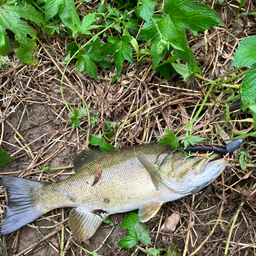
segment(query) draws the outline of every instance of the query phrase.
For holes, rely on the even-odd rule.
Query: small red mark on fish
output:
[[[96,185],[100,179],[102,171],[101,166],[98,164],[97,164],[94,175],[94,180],[92,186]]]

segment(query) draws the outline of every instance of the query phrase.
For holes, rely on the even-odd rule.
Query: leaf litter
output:
[[[0,96],[1,118],[1,145],[14,161],[0,168],[1,175],[13,175],[37,180],[54,182],[74,174],[71,168],[58,168],[72,166],[72,153],[83,148],[86,134],[78,128],[71,129],[69,113],[61,97],[61,74],[58,69],[63,70],[62,61],[66,55],[65,51],[70,39],[51,36],[47,36],[40,44],[43,50],[38,53],[38,65],[34,67],[26,66],[19,61],[15,55],[10,56],[11,64],[8,70],[2,70],[0,74],[1,84]],[[181,129],[186,121],[194,116],[209,87],[199,87],[204,83],[196,77],[195,83],[184,83],[179,75],[171,75],[170,80],[164,79],[151,70],[152,63],[145,60],[138,68],[135,63],[124,62],[121,75],[110,87],[109,82],[116,73],[112,70],[101,68],[98,73],[99,79],[97,83],[90,77],[82,73],[78,73],[72,66],[68,67],[65,75],[87,103],[91,103],[89,116],[98,117],[91,134],[104,136],[103,125],[104,120],[115,122],[119,129],[116,144],[118,148],[157,141],[157,136],[165,136],[166,128],[175,133]],[[182,255],[223,255],[227,244],[230,255],[255,255],[255,221],[256,205],[254,197],[255,193],[255,176],[252,171],[255,167],[256,148],[253,144],[254,140],[253,135],[247,145],[242,149],[250,155],[250,160],[242,170],[238,167],[226,170],[219,178],[197,195],[189,196],[174,202],[165,204],[157,215],[147,223],[152,243],[151,248],[165,248],[161,227],[173,213],[178,212],[180,217],[179,223],[170,235],[177,241],[175,247],[181,250]],[[100,255],[132,255],[133,249],[120,248],[117,243],[126,236],[126,230],[120,226],[126,214],[117,214],[109,217],[115,227],[103,224],[88,243],[79,243],[69,238],[70,232],[66,220],[70,209],[57,209],[43,216],[31,224],[3,238],[1,248],[5,248],[9,255],[62,255],[87,255],[94,250]],[[231,27],[222,28],[214,27],[194,37],[191,32],[187,32],[189,43],[202,70],[205,79],[215,79],[230,71],[234,52],[242,38],[254,33],[255,22],[252,16],[240,16]],[[226,120],[226,113],[224,101],[232,92],[219,92],[213,94],[194,124],[194,136],[213,138]],[[249,115],[230,104],[230,118],[226,126],[219,135],[218,139],[230,139],[230,132],[244,134],[253,132],[253,123],[249,120],[239,123]],[[76,92],[70,88],[66,79],[63,85],[63,93],[69,107],[76,109],[84,105]],[[225,22],[234,18],[237,10],[233,2],[223,5],[218,3],[216,10]],[[4,212],[7,197],[2,189],[0,214]],[[88,129],[87,119],[82,119],[79,124],[84,130]],[[255,11],[250,0],[245,10]],[[49,166],[51,170],[50,175],[43,170],[43,166]],[[143,251],[137,250],[136,255],[146,255]],[[234,84],[241,85],[241,77]],[[113,143],[113,138],[108,142]]]

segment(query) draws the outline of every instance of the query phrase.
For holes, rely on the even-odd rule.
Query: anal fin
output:
[[[141,222],[145,222],[152,218],[159,210],[161,208],[162,204],[163,203],[156,202],[155,203],[151,203],[143,206],[139,208],[139,212],[138,213],[140,221]]]
[[[102,222],[108,215],[107,213],[102,214],[98,214],[90,212],[88,210],[81,207],[76,208],[72,209],[69,215],[69,225],[74,236],[76,238],[80,240],[84,241],[88,239],[93,236],[96,231],[101,224]]]

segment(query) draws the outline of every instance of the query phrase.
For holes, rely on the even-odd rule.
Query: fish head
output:
[[[217,154],[213,155],[205,154],[194,154],[186,157],[182,151],[178,151],[168,155],[164,155],[159,157],[158,161],[162,161],[159,173],[161,180],[170,190],[184,194],[193,194],[199,192],[203,188],[212,182],[224,169],[228,164],[228,160],[225,158]]]

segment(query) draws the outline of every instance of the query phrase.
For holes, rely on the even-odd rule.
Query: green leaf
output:
[[[242,85],[242,96],[241,94],[242,106],[243,110],[256,103],[256,65],[253,65],[247,72],[243,80]]]
[[[128,236],[124,238],[119,241],[118,245],[121,247],[130,248],[134,247],[137,243],[137,239],[133,237],[129,236]]]
[[[104,141],[99,145],[99,146],[102,151],[111,151],[117,149],[115,147],[108,143]]]
[[[50,167],[46,166],[43,166],[43,170],[48,173],[52,172],[51,171]]]
[[[109,37],[107,39],[108,43],[109,42],[116,45],[117,44],[121,41],[117,38],[113,36]]]
[[[139,218],[137,214],[136,213],[132,213],[130,214],[123,219],[122,223],[122,227],[128,229],[134,229],[137,224],[139,224]]]
[[[69,119],[70,119],[72,123],[72,127],[73,131],[77,126],[78,128],[80,117],[81,117],[78,109],[75,109],[73,108],[74,113],[73,114]]]
[[[137,234],[138,239],[143,243],[147,245],[151,245],[151,239],[149,235],[149,228],[145,225],[146,224],[140,223],[135,227],[135,231]]]
[[[15,158],[12,157],[8,155],[4,149],[0,146],[0,166],[5,166],[3,165],[7,164],[15,159]]]
[[[154,1],[148,0],[142,0],[141,5],[138,9],[139,9],[140,16],[147,22],[150,20],[154,13],[154,9],[156,4]]]
[[[82,116],[87,117],[88,114],[87,111],[86,107],[84,105],[80,107],[80,111],[82,115]],[[90,107],[90,102],[88,105],[88,110]]]
[[[37,35],[35,30],[34,30],[22,19],[28,20],[35,23],[40,26],[44,21],[40,12],[30,5],[26,5],[22,6],[17,4],[16,6],[14,2],[10,2],[2,5],[2,9],[0,11],[0,23],[1,33],[4,33],[4,30],[8,29],[12,31],[15,35],[15,39],[21,44],[17,51],[17,56],[25,63],[31,65],[37,65],[37,59],[35,54],[36,46],[36,42],[35,40]],[[28,35],[31,37],[30,39]]]
[[[108,224],[110,226],[114,226],[114,223],[108,218],[107,217],[104,221],[103,219],[103,223]]]
[[[77,71],[81,71],[86,70],[90,76],[92,76],[96,81],[97,79],[97,67],[95,63],[91,60],[88,54],[81,55],[78,59],[76,66]]]
[[[175,55],[171,57],[165,61],[161,64],[156,66],[153,66],[152,69],[156,71],[160,71],[160,75],[168,79],[170,78],[171,74],[172,73],[176,73],[176,72],[171,64],[177,60],[177,55]]]
[[[60,4],[63,4],[64,0],[46,0],[45,5],[45,20],[47,21],[52,18],[58,13]]]
[[[145,252],[150,256],[160,256],[160,251],[165,249],[159,249],[151,248],[147,248],[149,249],[144,249],[143,252]]]
[[[78,14],[77,16],[76,9],[74,4],[74,0],[58,0],[60,1],[58,14],[60,18],[63,23],[64,24],[68,27],[73,24],[74,20],[79,19]]]
[[[256,36],[249,36],[251,37],[244,38],[244,39],[240,41],[240,45],[235,53],[234,58],[232,65],[234,66],[238,66],[247,67],[255,63],[256,61],[256,50],[255,52],[256,44]]]
[[[191,3],[194,1],[188,0],[166,0],[164,7],[164,12],[170,16],[174,23],[178,24],[179,23],[185,27],[191,30],[199,31],[203,31],[215,25],[224,26],[220,18],[216,12],[205,4]]]
[[[205,139],[197,136],[192,136],[187,133],[184,137],[181,138],[181,140],[184,140],[184,148],[185,150],[188,146],[192,145],[196,145],[200,143],[201,142],[205,141]]]
[[[27,40],[26,44],[21,43],[16,53],[18,58],[22,60],[25,63],[31,65],[37,65],[38,61],[37,57],[34,52],[35,52],[36,48],[36,41],[31,39],[27,38]]]
[[[131,46],[126,43],[123,43],[122,46],[121,51],[123,58],[127,60],[131,63],[133,63],[132,50]]]
[[[6,56],[9,52],[9,39],[6,34],[3,28],[2,30],[0,27],[1,32],[0,33],[0,55],[2,56]]]
[[[116,50],[113,56],[115,64],[117,71],[117,75],[118,77],[121,73],[121,66],[124,61],[124,58],[121,52],[121,50]]]
[[[89,141],[90,139],[90,144],[93,146],[97,146],[101,145],[104,140],[103,137],[99,136],[97,136],[91,135]]]
[[[171,145],[171,147],[175,150],[179,147],[179,143],[178,140],[173,132],[167,129],[166,128],[167,135],[164,135],[163,138],[157,145]]]
[[[154,65],[157,65],[163,58],[167,52],[167,49],[165,44],[160,40],[161,41],[155,40],[152,45],[150,52],[154,62]]]
[[[183,65],[185,64],[176,63],[172,63],[172,67],[174,68],[177,73],[183,76],[184,76],[190,73],[190,71],[188,67],[189,66]]]
[[[94,250],[92,254],[94,256],[99,256]]]
[[[94,20],[95,16],[95,13],[91,13],[93,14],[89,14],[84,17],[82,21],[82,25],[81,23],[83,29],[85,29],[91,25]]]
[[[139,57],[139,46],[137,40],[133,37],[131,41],[130,42],[133,47],[135,51],[137,56],[137,61]]]

